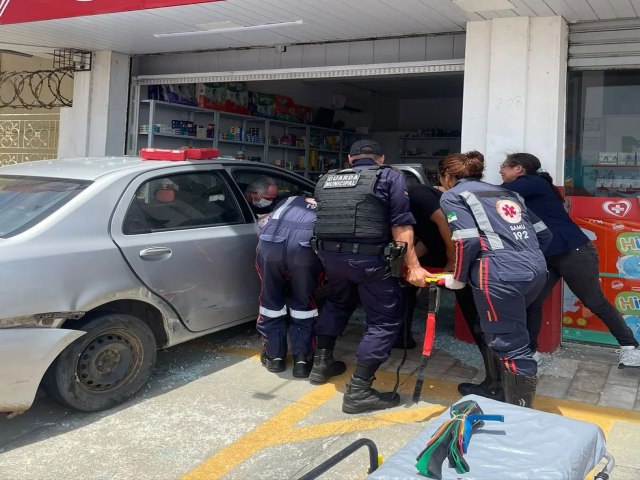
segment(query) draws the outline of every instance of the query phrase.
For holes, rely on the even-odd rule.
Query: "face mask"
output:
[[[268,200],[263,198],[257,201],[255,200],[252,202],[255,207],[260,208],[265,208],[270,206],[273,202],[273,200]]]

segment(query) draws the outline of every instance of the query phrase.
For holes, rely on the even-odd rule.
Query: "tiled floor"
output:
[[[542,354],[542,363],[539,368],[537,394],[601,406],[640,410],[640,368],[618,368],[618,353],[612,348],[574,343],[567,343],[551,354]],[[484,378],[484,368],[478,349],[474,346],[453,338],[453,312],[450,298],[444,298],[438,316],[435,347],[427,367],[427,377],[458,382],[481,382]],[[362,331],[360,324],[364,314],[359,311],[337,344],[336,356],[343,356],[348,363],[352,363]],[[420,347],[409,351],[401,373],[411,374],[417,370],[421,355]],[[395,372],[403,356],[404,350],[394,349],[390,360],[380,367],[386,371]],[[422,344],[421,322],[424,318],[424,312],[416,310],[413,326],[414,337],[418,345]]]

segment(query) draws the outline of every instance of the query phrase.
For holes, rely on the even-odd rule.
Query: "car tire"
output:
[[[137,393],[146,383],[151,375],[156,358],[156,341],[150,328],[140,319],[131,315],[119,313],[105,313],[93,316],[75,328],[88,332],[68,346],[56,359],[49,368],[43,380],[44,389],[60,403],[77,410],[89,412],[108,409],[124,402]]]

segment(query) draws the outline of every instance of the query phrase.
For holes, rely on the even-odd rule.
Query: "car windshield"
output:
[[[0,238],[7,238],[18,234],[38,223],[65,204],[92,182],[68,179],[32,177],[22,176],[0,176]]]

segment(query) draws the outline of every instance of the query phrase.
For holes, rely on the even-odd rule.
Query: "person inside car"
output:
[[[270,213],[278,202],[280,200],[278,187],[274,179],[268,176],[261,176],[248,185],[245,191],[245,196],[249,203],[254,214],[258,217]]]

